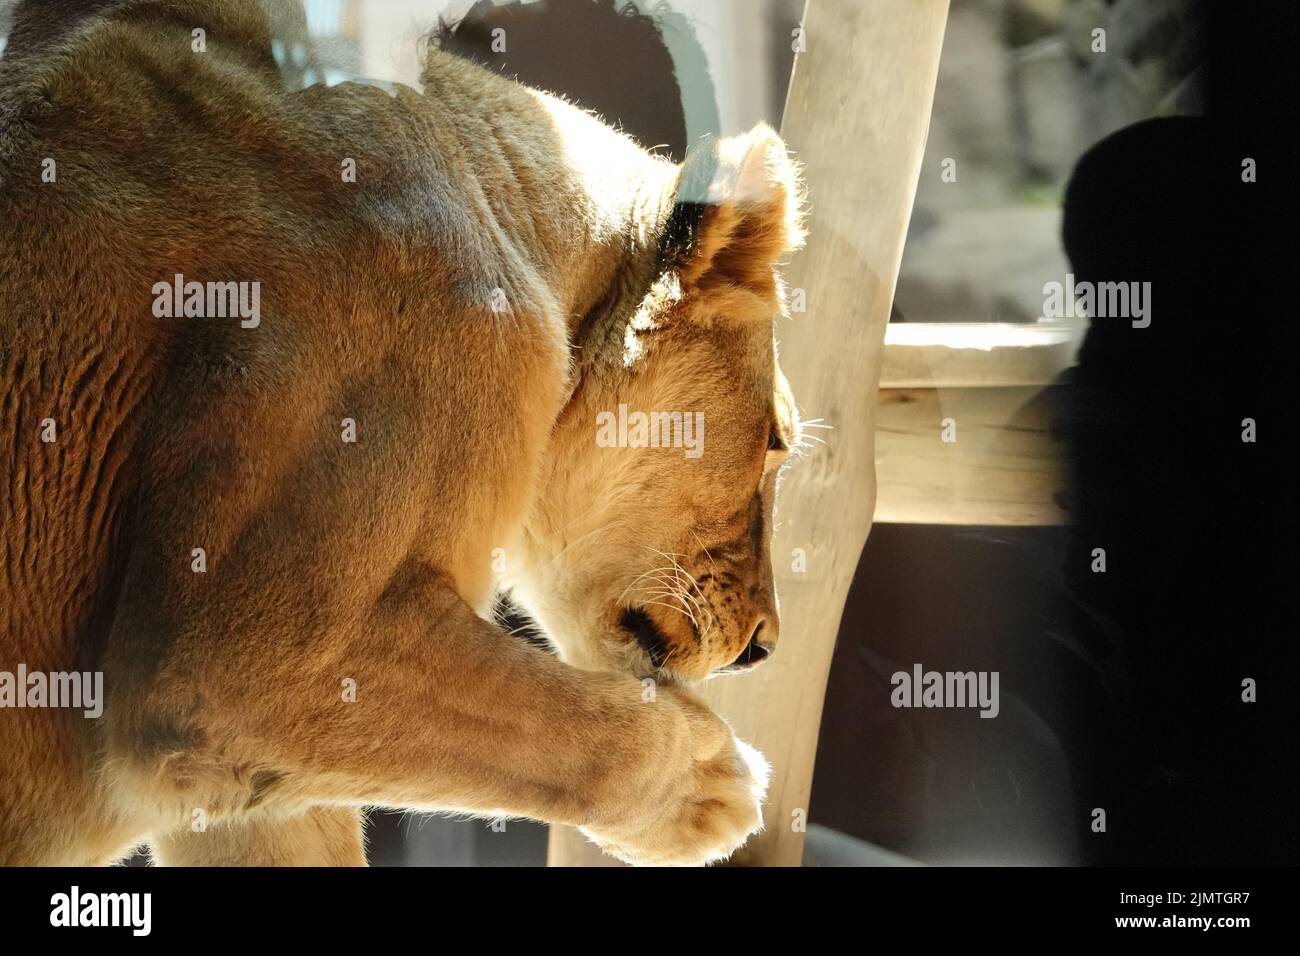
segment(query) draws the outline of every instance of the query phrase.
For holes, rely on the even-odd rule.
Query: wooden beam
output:
[[[876,466],[879,488],[875,518],[876,522],[959,525],[1056,525],[1067,520],[1056,500],[1064,481],[1059,444],[1050,434],[1050,390],[1034,385],[1014,387],[978,387],[927,389],[881,389],[876,434]]]
[[[893,323],[887,328],[880,382],[881,389],[1050,385],[1059,373],[1074,364],[1087,323],[1015,324],[947,322],[943,323]]]
[[[704,694],[740,735],[763,751],[774,766],[763,833],[750,840],[734,861],[751,865],[799,865],[801,859],[823,695],[842,610],[871,523],[876,497],[873,440],[882,345],[925,146],[948,4],[946,0],[809,0],[804,21],[806,50],[797,57],[785,113],[783,137],[803,164],[811,208],[809,243],[784,272],[790,287],[804,290],[808,311],[778,328],[782,364],[806,417],[821,417],[834,426],[813,455],[788,470],[779,498],[773,557],[781,603],[781,643],[772,660],[751,674],[708,682]],[[556,829],[551,838],[551,861],[558,865],[600,862],[599,855],[576,834]]]

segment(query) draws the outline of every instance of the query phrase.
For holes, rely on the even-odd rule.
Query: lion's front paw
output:
[[[701,729],[695,717],[697,748],[690,766],[665,796],[658,794],[660,802],[643,810],[635,823],[612,827],[583,827],[583,832],[609,854],[633,865],[685,866],[706,864],[727,858],[753,834],[762,828],[761,806],[771,769],[759,751],[735,737],[724,722],[708,713],[710,726]]]

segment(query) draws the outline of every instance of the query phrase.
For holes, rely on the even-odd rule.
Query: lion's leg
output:
[[[249,658],[238,624],[229,628],[229,640],[207,648],[208,657],[166,661],[152,690],[112,716],[117,782],[183,825],[194,807],[204,809],[209,831],[175,838],[161,850],[165,860],[182,844],[207,862],[246,853],[263,860],[285,850],[261,844],[257,827],[229,831],[230,848],[207,849],[214,829],[252,814],[283,814],[315,804],[378,805],[516,816],[585,827],[626,858],[655,862],[700,862],[726,854],[758,825],[759,758],[736,745],[729,729],[699,701],[668,686],[650,691],[631,676],[580,671],[507,635],[474,615],[439,576],[431,572],[395,582],[373,613],[357,618],[354,630],[334,635],[329,647],[264,647],[256,665],[239,669],[240,680],[217,681]],[[340,678],[355,680],[355,699],[340,699]],[[203,691],[221,682],[223,694]]]
[[[301,814],[288,818],[256,817],[216,824],[201,831],[184,828],[151,841],[153,859],[160,866],[366,866],[360,810],[349,807],[314,807]]]
[[[514,815],[581,825],[606,812],[618,816],[648,791],[671,784],[687,761],[686,719],[671,693],[660,690],[657,702],[643,700],[643,687],[633,677],[583,672],[508,636],[475,615],[435,572],[414,570],[403,573],[373,609],[299,647],[280,645],[241,624],[235,608],[205,610],[201,617],[229,622],[228,638],[194,647],[181,635],[155,683],[107,715],[114,753],[110,763],[122,786],[163,807],[173,825],[186,827],[196,808],[211,825],[255,814],[290,814],[318,804],[380,805]]]

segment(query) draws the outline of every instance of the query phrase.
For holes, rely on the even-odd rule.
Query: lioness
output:
[[[797,410],[774,357],[773,322],[783,305],[775,264],[800,241],[797,180],[783,144],[769,128],[699,146],[681,167],[650,155],[581,110],[444,54],[430,54],[420,93],[350,84],[288,92],[280,82],[264,12],[255,0],[110,0],[88,17],[49,16],[58,4],[22,11],[0,70],[0,361],[3,377],[1,671],[103,671],[107,707],[99,721],[62,708],[0,708],[0,861],[11,865],[112,862],[143,841],[163,864],[364,864],[360,809],[367,805],[519,816],[579,827],[611,854],[635,864],[698,864],[726,857],[760,826],[766,762],[682,685],[758,663],[774,649],[779,631],[768,550],[777,472],[798,440]],[[597,441],[598,419],[635,412],[703,413],[702,455],[629,433],[623,448]],[[545,630],[559,657],[507,636],[487,618],[498,589],[508,588]]]

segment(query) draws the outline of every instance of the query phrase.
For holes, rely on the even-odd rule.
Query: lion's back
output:
[[[219,428],[225,388],[273,393],[308,375],[295,357],[329,355],[327,374],[345,374],[348,360],[360,366],[393,349],[398,326],[387,321],[359,328],[358,316],[400,310],[413,288],[476,307],[442,309],[444,317],[483,312],[513,253],[489,219],[504,195],[478,185],[486,162],[504,163],[487,142],[462,149],[489,122],[471,115],[480,82],[507,101],[525,98],[518,88],[465,64],[447,63],[449,103],[427,101],[414,92],[355,85],[286,92],[271,56],[265,15],[256,0],[152,2],[124,0],[81,25],[63,23],[54,37],[20,36],[0,65],[0,336],[0,428],[15,441],[0,460],[0,545],[12,599],[0,606],[1,665],[20,653],[57,664],[85,652],[87,629],[111,618],[116,554],[140,471],[147,420],[195,411],[196,430]],[[237,323],[157,319],[153,289],[179,275],[186,280],[259,283],[263,320],[254,335]],[[191,48],[191,24],[206,24],[206,53]]]
[[[215,365],[231,338],[156,320],[151,311],[155,284],[180,272],[211,280],[252,269],[259,258],[276,268],[291,269],[297,229],[310,218],[309,187],[281,188],[261,175],[251,155],[267,148],[277,125],[273,65],[248,52],[258,45],[253,3],[112,3],[80,22],[59,22],[45,35],[22,19],[0,62],[0,407],[0,430],[9,440],[0,455],[0,579],[7,599],[0,603],[0,669],[64,670],[92,663],[112,617],[113,595],[149,411],[159,405],[158,381],[181,351],[197,345]],[[185,8],[212,25],[210,57],[192,51]],[[305,206],[295,219],[282,211]]]

